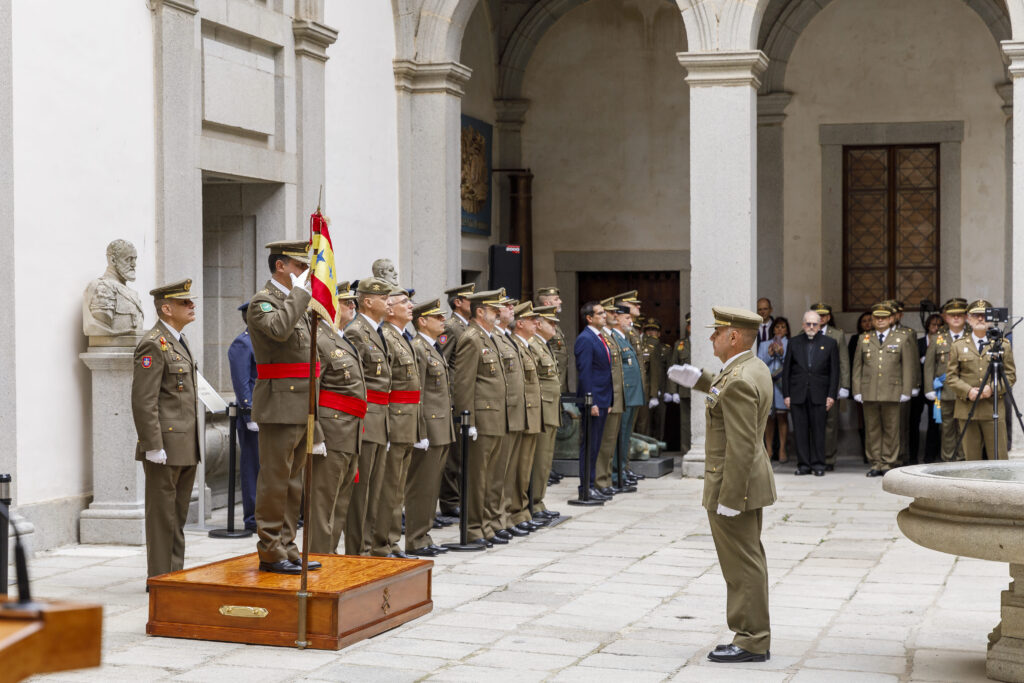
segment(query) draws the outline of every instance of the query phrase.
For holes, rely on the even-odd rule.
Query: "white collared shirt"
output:
[[[396,325],[388,320],[388,324],[392,327],[398,332],[399,336],[403,336],[404,338],[404,332],[402,328],[400,328]]]
[[[431,337],[421,330],[417,334],[422,337],[432,346],[436,343],[436,339],[431,338]]]
[[[588,324],[587,329],[591,330],[599,339],[601,339],[601,335],[599,330],[595,327],[593,325],[589,325]]]
[[[886,329],[886,330],[882,332],[878,332],[876,329],[874,333],[875,336],[882,335],[880,343],[884,343],[889,333],[893,329],[891,327]]]
[[[269,279],[273,285],[283,293],[287,296],[290,294],[290,290],[273,278]]]
[[[161,322],[164,326],[176,340],[180,340],[181,336],[181,332],[177,330],[172,326],[165,321],[164,322],[161,318]]]
[[[522,335],[515,334],[516,337],[522,341],[525,346],[529,346],[529,341],[521,336]]]
[[[744,350],[732,356],[725,361],[722,372],[725,372],[731,364],[744,354],[753,352],[748,350]]]
[[[453,315],[463,322],[464,324],[468,326],[469,322],[468,320],[464,318],[461,314],[456,311],[453,311]]]
[[[359,315],[363,317],[375,330],[379,329],[381,323],[378,323],[364,313],[360,312]]]
[[[617,335],[623,339],[627,339],[624,333],[617,328],[612,328],[612,329]]]

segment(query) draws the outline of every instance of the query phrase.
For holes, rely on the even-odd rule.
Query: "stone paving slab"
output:
[[[765,510],[763,540],[768,557],[773,627],[772,659],[764,664],[720,665],[705,661],[708,650],[730,638],[725,622],[725,588],[700,500],[702,482],[672,476],[640,482],[640,493],[623,496],[597,509],[565,506],[573,491],[572,480],[549,489],[549,506],[573,517],[568,522],[482,553],[445,555],[436,559],[433,581],[434,611],[415,621],[338,652],[310,651],[145,636],[148,602],[144,589],[144,549],[124,546],[75,545],[40,554],[30,562],[36,595],[95,601],[104,604],[104,667],[34,678],[39,681],[333,681],[559,681],[653,681],[771,683],[845,682],[886,683],[984,681],[986,637],[999,618],[999,592],[1009,585],[1008,565],[946,555],[916,546],[900,534],[895,515],[908,501],[882,492],[879,480],[864,479],[862,468],[842,467],[824,478],[777,476],[779,503]],[[186,542],[187,567],[253,551],[254,540],[209,539],[203,531],[189,530]],[[456,526],[431,533],[437,543],[457,540]],[[223,509],[210,521],[210,528],[225,526]]]

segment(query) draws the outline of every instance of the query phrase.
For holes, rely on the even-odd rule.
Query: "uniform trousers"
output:
[[[487,487],[484,500],[484,526],[483,530],[486,538],[490,538],[498,532],[511,526],[506,503],[505,492],[510,469],[509,465],[514,454],[518,452],[519,444],[523,431],[508,432],[503,440],[496,456],[492,461],[488,476]]]
[[[708,514],[712,534],[723,577],[727,585],[727,622],[729,629],[735,633],[733,644],[750,652],[764,655],[770,648],[770,623],[767,564],[765,552],[760,539],[762,524],[762,509],[745,511],[733,517],[727,517],[709,509]]]
[[[341,532],[345,525],[351,495],[351,491],[358,466],[358,454],[328,449],[326,456],[316,455],[311,456],[312,476],[312,486],[310,506],[310,519],[305,521],[305,533],[310,533],[309,552],[314,553],[336,553]]]
[[[595,467],[595,483],[597,488],[602,489],[612,486],[612,461],[615,455],[618,444],[623,416],[623,412],[613,413],[609,411],[602,433],[600,446]]]
[[[959,435],[959,425],[954,416],[955,412],[955,399],[949,399],[940,399],[940,410],[942,419],[941,430],[942,445],[941,450],[941,458],[943,462],[949,462],[957,460],[964,460],[963,448],[957,449],[957,442]]]
[[[386,556],[400,551],[401,528],[405,486],[413,445],[392,442],[385,456],[384,473],[381,491],[376,500],[377,504],[376,518],[372,528],[372,542],[370,554],[374,556]]]
[[[840,416],[840,402],[838,398],[830,411],[827,411],[825,422],[825,447],[824,458],[826,466],[834,466],[836,462],[838,450],[838,440]]]
[[[452,447],[449,451],[443,466],[439,497],[439,508],[442,515],[451,516],[457,516],[456,511],[460,504],[461,458],[461,449]]]
[[[620,486],[622,481],[619,476],[619,465],[620,459],[628,469],[628,464],[633,430],[638,410],[638,406],[630,406],[624,408],[620,424],[617,444],[617,448],[612,460],[612,470],[614,475],[612,480],[615,485]]]
[[[499,452],[504,441],[508,440],[507,436],[491,436],[479,434],[476,440],[469,441],[467,461],[467,490],[461,496],[462,504],[466,507],[467,523],[467,539],[471,542],[490,536],[485,514],[485,499],[487,495],[489,479],[494,469],[494,461],[499,460]]]
[[[405,486],[405,509],[406,521],[405,548],[406,552],[421,549],[433,544],[429,532],[433,525],[438,498],[438,493],[442,475],[442,468],[450,449],[450,445],[431,445],[427,450],[413,449],[409,465]]]
[[[258,477],[255,515],[259,539],[257,546],[260,561],[271,563],[287,560],[299,560],[300,552],[295,543],[297,524],[302,498],[302,474],[306,456],[306,434],[307,428],[305,424],[261,424],[259,433],[260,472]]]
[[[387,445],[374,443],[364,440],[361,446],[358,458],[359,481],[354,484],[349,505],[345,529],[345,555],[369,555],[372,539],[372,529],[375,522],[377,510],[376,503],[380,496],[381,485],[383,481],[384,460]]]
[[[255,502],[259,468],[258,432],[248,430],[247,423],[252,416],[239,414],[236,420],[236,430],[240,447],[239,465],[243,514],[243,522],[246,529],[255,530]]]
[[[197,466],[177,466],[158,464],[143,459],[142,463],[145,476],[145,526],[147,553],[147,576],[151,577],[183,569],[185,543],[183,528],[186,522]]]
[[[594,487],[597,457],[600,449],[604,426],[608,416],[608,407],[598,407],[598,416],[590,416],[589,443],[590,453],[586,452],[585,448],[587,440],[584,434],[581,434],[578,459],[581,497],[585,489]],[[589,461],[590,477],[588,482],[584,477],[585,466]]]
[[[635,427],[636,432],[648,436],[652,435],[650,426],[651,424],[651,412],[646,401],[645,404],[639,407]]]
[[[551,425],[544,425],[542,433],[538,433],[531,479],[531,486],[533,509],[534,513],[547,510],[544,500],[548,483],[548,479],[552,466],[555,442],[558,428]]]
[[[509,525],[515,525],[531,520],[529,488],[531,484],[531,474],[535,457],[538,434],[524,431],[519,440],[518,452],[510,466],[510,476],[506,479],[506,483],[512,482],[511,488],[506,488],[504,493],[508,500]]]
[[[910,460],[910,418],[911,402],[907,401],[899,404],[899,453],[898,464],[908,464]]]
[[[808,400],[801,403],[791,402],[790,411],[793,422],[793,430],[796,442],[798,455],[798,467],[800,471],[823,471],[825,467],[825,437],[827,412],[838,411],[838,405],[833,405],[832,411],[826,411],[824,404],[815,404]]]
[[[681,437],[681,450],[685,455],[689,451],[692,445],[691,420],[691,397],[681,397],[679,405],[680,415]]]
[[[865,433],[865,449],[869,464],[872,469],[884,472],[898,465],[900,454],[900,422],[901,412],[899,403],[892,401],[863,401],[863,410]]]
[[[963,438],[962,446],[966,461],[981,460],[983,455],[982,446],[987,460],[1008,460],[1007,445],[1006,420],[1002,419],[998,421],[998,455],[994,458],[996,451],[994,421],[990,419],[986,420],[979,420],[975,418],[967,425]],[[958,421],[958,425],[963,429],[965,421]]]

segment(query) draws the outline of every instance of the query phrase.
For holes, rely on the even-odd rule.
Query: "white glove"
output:
[[[387,441],[386,444],[386,452],[389,452],[390,450],[390,441]]]
[[[936,399],[936,392],[932,391],[925,394],[925,398],[929,401],[935,401]]]
[[[679,404],[681,399],[680,400],[680,396],[678,393],[674,393],[671,398],[674,403]]]
[[[476,441],[478,436],[477,428],[474,426],[468,427],[468,434],[473,441]]]
[[[900,403],[907,402],[910,400],[910,396],[905,395],[901,394],[899,400]]]
[[[853,400],[858,403],[863,403],[862,394],[858,394],[853,396]]]
[[[429,447],[429,441],[426,437],[420,441],[414,444],[414,449],[423,450],[427,450]]]
[[[912,397],[917,397],[919,394],[921,389],[915,388],[913,389],[912,390]]]
[[[248,421],[246,425],[248,431],[256,432],[260,431],[259,430],[258,424],[253,421]]]
[[[290,276],[293,288],[302,288],[309,291],[310,287],[309,280],[311,272],[311,268],[307,268],[301,275],[297,276],[291,273]]]
[[[732,509],[723,505],[719,502],[717,509],[717,514],[728,517],[733,517],[741,513],[740,511]]]
[[[154,450],[146,451],[145,456],[147,460],[156,464],[165,464],[167,460],[167,455],[165,449]]]
[[[312,449],[312,454],[316,455],[327,456],[327,450],[325,442],[319,442],[314,445]]]
[[[925,363],[926,356],[921,356],[920,359],[920,363],[923,364]]]
[[[649,409],[652,409],[658,406],[660,402],[659,402],[658,398],[651,398],[649,402]]]
[[[693,388],[702,375],[700,369],[687,363],[682,365],[674,365],[669,368],[667,372],[669,379],[676,383],[688,388]]]
[[[844,388],[840,388],[838,391],[838,399],[844,399],[849,398],[850,394],[848,389]]]

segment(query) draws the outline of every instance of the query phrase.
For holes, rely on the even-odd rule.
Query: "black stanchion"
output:
[[[12,501],[10,490],[12,478],[10,474],[0,474],[0,512],[3,518],[0,522],[0,595],[8,595],[9,575],[8,571],[9,559],[9,532],[8,528],[9,510]]]
[[[581,411],[583,432],[584,455],[582,468],[580,475],[579,498],[566,501],[571,505],[586,506],[603,506],[604,501],[594,499],[590,497],[591,468],[590,437],[591,409],[593,405],[593,395],[588,391],[583,400],[583,410]]]
[[[461,552],[468,552],[486,550],[485,544],[468,543],[468,510],[469,506],[468,495],[468,455],[469,427],[468,420],[470,413],[467,409],[454,418],[460,426],[461,447],[460,502],[459,527],[460,531],[459,543],[446,543],[442,545],[452,551]]]
[[[228,490],[227,521],[227,528],[209,530],[208,536],[214,538],[246,538],[252,536],[253,532],[247,529],[235,530],[234,524],[236,467],[237,421],[237,406],[234,402],[228,406],[229,426],[229,467]]]

